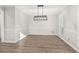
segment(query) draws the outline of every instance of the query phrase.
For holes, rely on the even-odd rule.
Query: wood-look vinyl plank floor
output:
[[[0,43],[0,53],[76,53],[76,51],[62,40],[56,36],[54,35],[30,35],[20,41],[16,43]]]

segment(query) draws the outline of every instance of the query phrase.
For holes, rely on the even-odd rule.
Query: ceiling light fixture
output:
[[[34,16],[33,20],[36,21],[48,20],[47,19],[47,15],[43,15],[43,9],[44,5],[37,5],[37,14],[38,15]],[[41,12],[40,13],[40,11],[41,11]]]

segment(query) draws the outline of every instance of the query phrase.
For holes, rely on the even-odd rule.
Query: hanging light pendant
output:
[[[34,21],[38,21],[47,20],[47,15],[43,15],[43,9],[44,5],[37,5],[37,14],[38,15],[34,16],[33,20],[34,18]],[[42,12],[40,13],[39,9],[40,11],[40,8]]]

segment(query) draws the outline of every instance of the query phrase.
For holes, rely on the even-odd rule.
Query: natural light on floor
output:
[[[20,40],[24,38],[25,37],[27,36],[25,35],[21,32],[20,33]]]

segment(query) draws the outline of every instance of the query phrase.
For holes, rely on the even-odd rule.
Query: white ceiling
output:
[[[1,7],[11,7],[15,6],[16,8],[29,15],[37,15],[37,5],[4,5],[0,6]],[[65,8],[68,6],[66,5],[44,5],[44,6],[43,10],[45,15],[54,15],[60,12]]]
[[[44,5],[44,9],[43,7],[44,11],[43,9],[44,13],[44,14],[48,15],[52,14],[53,15],[58,13],[63,10],[66,6],[67,5],[62,6],[64,5]],[[36,15],[37,13],[37,6],[35,5],[19,5],[15,7],[21,10],[21,11],[27,14],[32,15]]]

